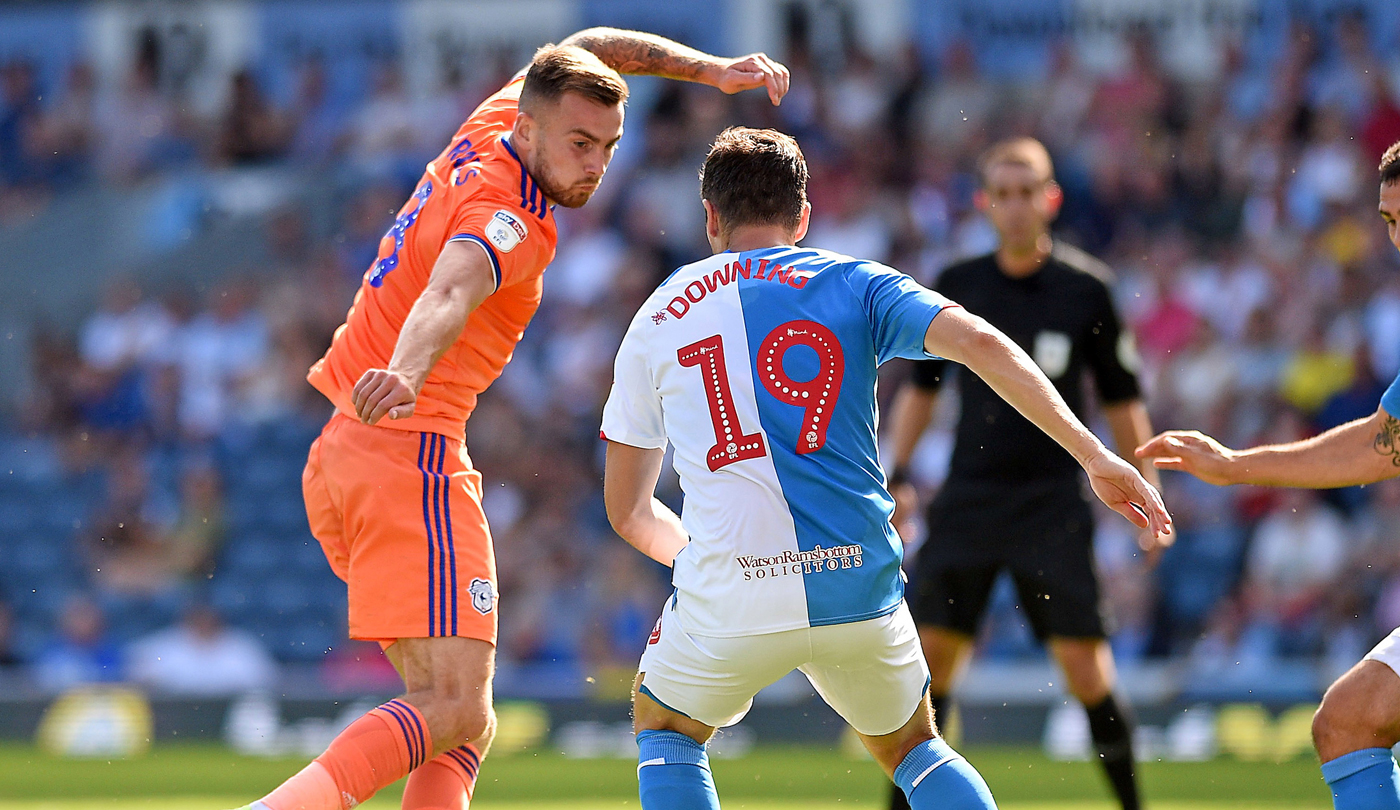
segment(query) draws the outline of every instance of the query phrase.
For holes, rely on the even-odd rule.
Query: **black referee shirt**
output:
[[[1138,361],[1130,334],[1123,334],[1110,294],[1111,271],[1101,262],[1075,248],[1057,243],[1043,267],[1026,278],[1013,278],[1002,272],[993,253],[945,268],[934,289],[995,326],[1028,352],[1076,414],[1084,418],[1086,373],[1091,376],[1101,401],[1110,404],[1138,398],[1141,392],[1134,372]],[[1077,476],[1079,467],[1071,455],[1003,400],[975,374],[963,373],[959,379],[961,411],[949,471],[949,485],[964,481],[995,482]],[[936,391],[947,373],[958,367],[946,360],[917,362],[912,381],[922,389]]]

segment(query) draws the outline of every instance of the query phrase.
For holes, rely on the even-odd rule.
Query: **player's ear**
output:
[[[512,140],[517,143],[531,144],[535,133],[536,122],[528,112],[519,111],[513,125]]]
[[[1045,191],[1047,207],[1047,212],[1052,220],[1058,215],[1063,204],[1064,198],[1063,190],[1059,184],[1053,180],[1049,180],[1046,185]]]
[[[804,201],[802,207],[798,223],[793,235],[793,244],[800,242],[807,234],[810,223],[811,205],[809,201]]]
[[[702,205],[705,211],[705,220],[707,239],[716,253],[723,250],[721,239],[721,231],[719,219],[716,209],[710,201],[702,198]]]
[[[984,188],[979,188],[974,192],[973,199],[974,207],[980,212],[985,214],[991,206],[989,196]]]

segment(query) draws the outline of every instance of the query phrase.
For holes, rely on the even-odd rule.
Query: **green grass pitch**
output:
[[[301,759],[257,759],[237,756],[216,745],[161,746],[146,756],[129,760],[58,760],[22,746],[0,746],[0,810],[227,810],[254,799],[305,764]],[[884,777],[870,761],[848,759],[827,748],[761,748],[743,759],[714,761],[715,776],[725,808],[764,810],[883,808]],[[1314,760],[1302,759],[1281,764],[1223,759],[1200,763],[1144,763],[1140,770],[1147,805],[1158,810],[1205,810],[1331,807]],[[489,758],[472,808],[507,810],[598,810],[637,806],[634,762],[623,760],[571,760],[558,755],[523,753]],[[971,748],[966,753],[987,779],[1001,807],[1011,810],[1110,810],[1114,808],[1095,764],[1049,762],[1036,749]],[[363,806],[368,810],[396,809],[401,789],[394,785]]]

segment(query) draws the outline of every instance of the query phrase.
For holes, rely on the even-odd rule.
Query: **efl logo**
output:
[[[505,210],[497,210],[485,228],[485,235],[499,252],[508,253],[528,237],[528,230],[523,222],[513,214]]]

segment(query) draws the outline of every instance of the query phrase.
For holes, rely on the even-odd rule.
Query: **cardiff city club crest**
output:
[[[475,578],[470,582],[469,591],[471,595],[473,607],[483,615],[490,613],[494,607],[494,590],[491,581]]]

